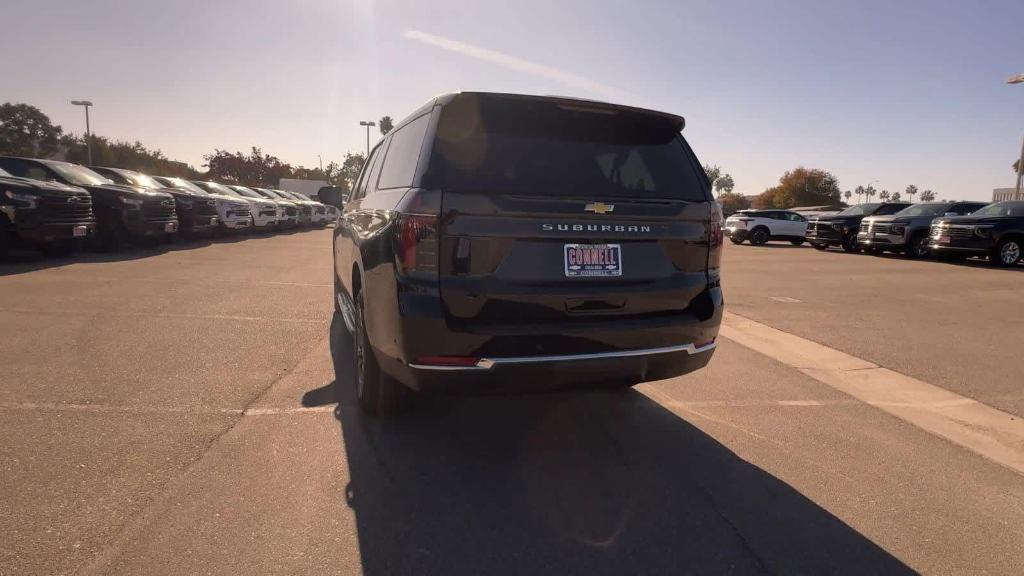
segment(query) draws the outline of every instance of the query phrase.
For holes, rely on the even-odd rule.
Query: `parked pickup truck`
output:
[[[97,237],[99,246],[108,251],[117,251],[126,241],[139,240],[158,241],[167,235],[177,233],[178,227],[174,197],[169,194],[136,186],[115,184],[108,179],[83,166],[61,161],[0,156],[0,167],[17,176],[49,181],[55,181],[66,185],[82,187],[90,193],[97,222]]]
[[[911,258],[922,258],[928,255],[928,236],[931,223],[938,216],[959,216],[969,214],[985,206],[985,202],[932,202],[926,203],[914,204],[890,216],[872,216],[864,218],[861,222],[857,238],[858,245],[867,252],[877,254],[885,252],[901,253]]]
[[[0,168],[0,258],[5,257],[12,246],[40,247],[47,252],[58,253],[75,251],[94,233],[96,224],[90,194],[85,189],[58,183],[16,177]]]
[[[110,179],[116,183],[139,186],[170,194],[174,197],[176,211],[180,226],[179,232],[189,235],[197,235],[209,233],[216,229],[219,222],[216,201],[208,194],[204,192],[196,192],[166,185],[147,175],[131,170],[106,167],[91,166],[90,169]]]
[[[845,252],[856,252],[860,249],[857,243],[857,237],[862,219],[868,216],[893,214],[907,207],[909,203],[865,203],[851,206],[836,214],[819,216],[810,219],[807,226],[806,239],[815,249],[825,250],[830,246],[840,246]]]
[[[1000,266],[1012,266],[1020,262],[1024,251],[1024,201],[1008,201],[990,204],[972,214],[965,216],[939,218],[932,222],[929,240],[929,247],[938,259],[962,258],[973,255],[988,256],[990,262]]]

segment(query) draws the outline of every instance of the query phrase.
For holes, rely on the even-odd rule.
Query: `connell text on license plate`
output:
[[[621,276],[622,272],[621,249],[620,244],[564,244],[564,271],[566,277],[608,277]]]

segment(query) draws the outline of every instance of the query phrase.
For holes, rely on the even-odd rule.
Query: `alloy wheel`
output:
[[[1000,253],[1000,257],[1003,263],[1007,265],[1011,265],[1017,263],[1021,257],[1021,249],[1019,244],[1015,241],[1007,241],[1002,247]]]

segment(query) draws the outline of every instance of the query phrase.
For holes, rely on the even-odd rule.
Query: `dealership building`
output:
[[[1018,195],[1015,188],[998,188],[993,190],[993,202],[1020,200],[1024,200],[1024,188]]]

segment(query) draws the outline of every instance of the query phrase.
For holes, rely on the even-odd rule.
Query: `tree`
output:
[[[779,184],[761,194],[755,202],[762,202],[762,207],[785,208],[800,206],[832,205],[840,203],[840,192],[837,179],[829,172],[819,169],[810,169],[803,167],[799,167],[793,170],[788,171],[780,178]]]
[[[901,193],[897,191],[897,192],[892,193],[890,200],[893,202],[897,202],[901,201]]]
[[[1014,174],[1019,174],[1020,172],[1020,160],[1018,157],[1018,159],[1014,161],[1011,167],[1012,167]]]
[[[722,173],[720,167],[716,165],[711,165],[706,163],[703,166],[705,172],[708,178],[709,182],[713,189],[716,182]]]
[[[757,209],[772,208],[776,206],[774,204],[775,200],[775,193],[774,189],[768,189],[753,198],[751,202],[751,207]]]
[[[213,154],[204,155],[205,165],[209,169],[207,175],[210,179],[232,184],[277,187],[281,178],[289,178],[293,176],[292,167],[276,157],[263,153],[261,149],[254,146],[248,156],[241,152],[231,153],[223,150],[215,149]]]
[[[343,161],[338,171],[336,184],[346,186],[348,190],[354,189],[355,182],[365,161],[365,156],[361,154],[346,153]]]
[[[920,193],[920,200],[923,202],[931,202],[935,200],[935,194],[931,189],[925,190]]]
[[[865,192],[865,188],[862,186],[857,186],[856,188],[856,192],[858,199],[858,203],[862,202],[861,201],[861,197]]]
[[[93,135],[91,139],[92,159],[94,165],[118,167],[156,175],[183,177],[189,179],[198,177],[199,173],[185,163],[170,160],[159,150],[148,149],[140,141],[112,141],[105,137]],[[68,134],[60,137],[60,144],[64,149],[64,156],[67,161],[86,165],[89,159],[88,147],[84,136]]]
[[[905,192],[909,198],[910,202],[914,202],[914,196],[919,191],[915,185],[908,185]]]
[[[393,119],[389,116],[384,116],[379,119],[378,126],[382,136],[386,136],[393,128]]]
[[[51,157],[58,151],[59,139],[62,133],[62,128],[52,124],[49,118],[39,108],[26,104],[14,104],[9,102],[0,105],[0,154],[41,158]]]
[[[882,190],[879,194],[879,198],[884,202],[888,201],[890,197],[890,192],[887,190]]]
[[[867,201],[870,202],[871,200],[877,193],[876,189],[870,185],[864,189],[864,193]]]
[[[751,200],[747,197],[741,194],[726,191],[719,195],[718,200],[722,207],[723,213],[730,214],[740,210],[751,208]]]
[[[842,194],[845,198],[848,204],[853,194],[851,190],[847,190]]]
[[[719,194],[719,198],[724,193],[732,193],[734,189],[735,185],[733,178],[728,174],[724,174],[718,178],[714,185],[715,189]]]

